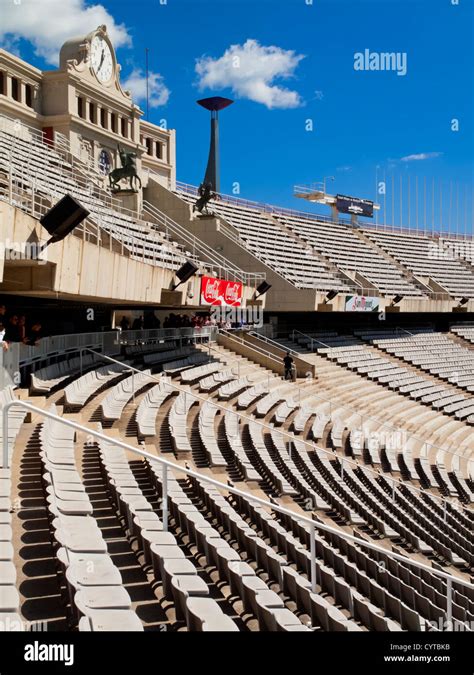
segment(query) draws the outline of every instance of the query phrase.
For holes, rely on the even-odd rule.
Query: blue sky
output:
[[[221,191],[231,193],[235,183],[239,183],[242,197],[291,207],[315,209],[292,196],[293,185],[320,181],[325,176],[336,176],[330,191],[374,199],[376,166],[380,180],[387,175],[387,222],[391,221],[391,174],[395,175],[395,222],[399,221],[399,180],[403,180],[402,222],[408,222],[407,199],[408,180],[411,186],[411,225],[415,223],[414,185],[418,175],[420,219],[422,214],[423,179],[427,180],[429,221],[432,179],[436,179],[435,216],[439,218],[439,182],[443,184],[443,221],[448,225],[450,181],[452,198],[451,229],[455,227],[456,195],[459,195],[458,231],[472,223],[474,50],[473,45],[474,2],[465,0],[453,5],[451,0],[312,0],[237,0],[150,0],[102,0],[99,5],[113,18],[119,37],[118,59],[123,68],[123,79],[144,66],[144,49],[149,47],[150,71],[161,76],[157,81],[157,101],[166,103],[150,109],[150,120],[157,123],[164,118],[177,132],[178,179],[198,185],[204,175],[208,145],[208,114],[194,103],[196,99],[215,94],[234,98],[236,103],[221,115]],[[41,68],[52,68],[53,56],[45,50],[54,48],[55,31],[38,25],[37,31],[46,33],[42,43],[35,42],[35,23],[27,30],[13,21],[2,42]],[[368,49],[371,53],[394,52],[406,55],[406,75],[400,76],[394,71],[355,71],[354,54]],[[237,82],[225,64],[231,45],[238,45],[233,54],[240,54],[249,40],[246,82]],[[63,0],[73,13],[82,12],[91,29],[96,28],[99,2]],[[264,58],[271,46],[277,66],[274,80],[268,75]],[[204,57],[201,81],[218,84],[198,88],[197,60]],[[451,130],[451,119],[459,119],[459,131]],[[50,26],[61,19],[49,14]],[[22,0],[23,12],[33,0]],[[2,5],[12,5],[11,0],[1,0]],[[311,120],[313,131],[305,130]],[[58,0],[41,0],[53,4]]]

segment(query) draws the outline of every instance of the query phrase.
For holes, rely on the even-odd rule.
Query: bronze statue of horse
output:
[[[119,184],[122,179],[129,179],[130,185],[130,190],[137,191],[136,186],[137,182],[140,189],[142,188],[142,183],[140,178],[137,173],[136,162],[136,154],[131,152],[125,152],[119,145],[118,147],[122,167],[112,170],[109,174],[109,183],[111,190],[116,192],[121,191]]]

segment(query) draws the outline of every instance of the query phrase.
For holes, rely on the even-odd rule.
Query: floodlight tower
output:
[[[204,181],[204,185],[209,184],[213,193],[220,193],[220,177],[219,154],[219,141],[218,118],[218,112],[223,109],[231,105],[234,101],[222,97],[216,96],[196,101],[198,104],[211,112],[211,127],[210,144],[208,161]]]

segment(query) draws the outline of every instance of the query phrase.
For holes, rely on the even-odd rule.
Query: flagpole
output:
[[[149,120],[149,48],[145,48],[146,58],[146,118],[148,122]]]

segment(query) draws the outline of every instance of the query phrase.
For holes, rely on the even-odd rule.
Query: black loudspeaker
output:
[[[328,301],[328,302],[335,298],[338,294],[338,291],[336,290],[332,290],[328,292],[326,296],[326,301]]]
[[[183,283],[193,276],[198,271],[199,267],[192,262],[188,260],[176,273],[176,275],[180,281],[180,283]]]
[[[396,305],[402,301],[404,297],[405,296],[399,295],[394,296],[394,297],[392,301],[392,305]]]
[[[41,218],[40,223],[48,232],[51,236],[49,243],[53,243],[62,240],[76,228],[90,213],[90,212],[77,201],[71,195],[67,194],[58,202]]]
[[[262,296],[263,295],[271,288],[271,284],[270,284],[264,280],[259,285],[256,289],[256,292],[258,296]]]

